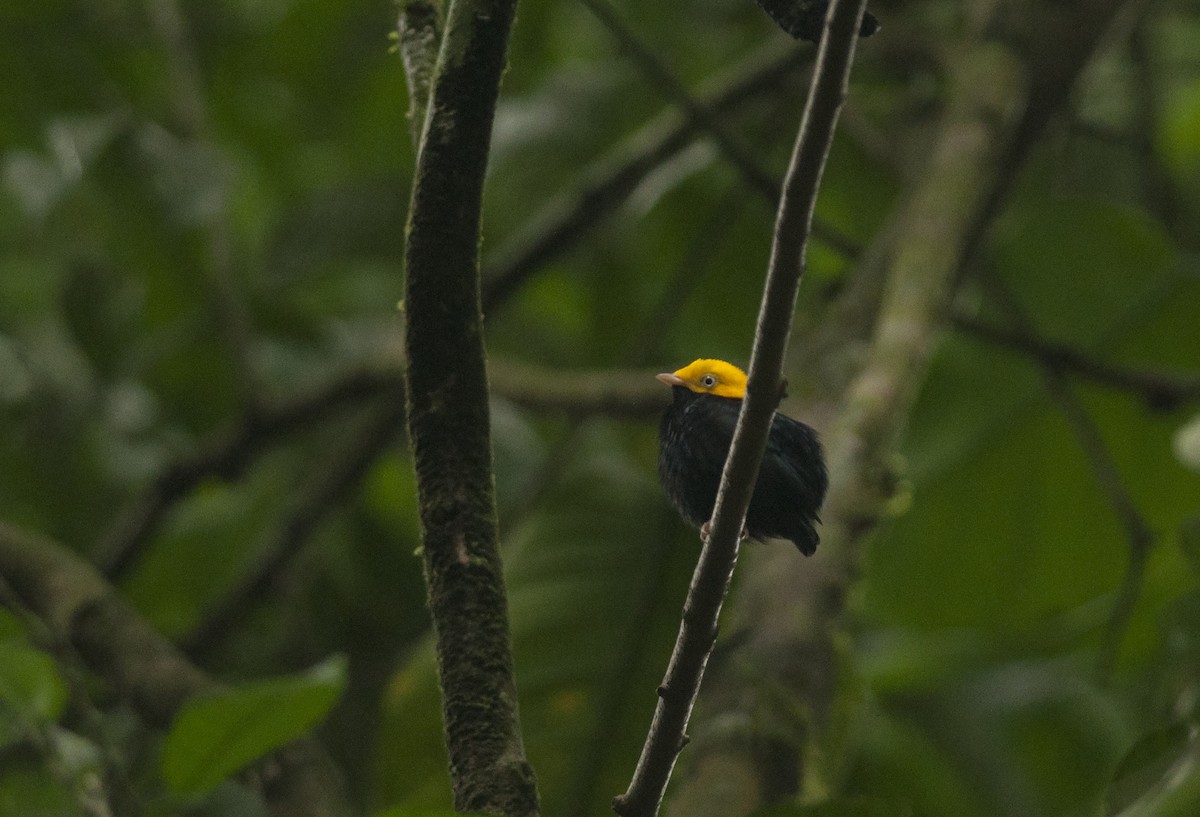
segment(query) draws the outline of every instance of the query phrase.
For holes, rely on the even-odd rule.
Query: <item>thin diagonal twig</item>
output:
[[[532,274],[576,245],[598,222],[614,213],[648,175],[692,142],[702,129],[694,119],[680,116],[671,109],[657,117],[580,173],[582,181],[577,188],[556,198],[529,220],[528,224],[490,256],[484,264],[482,301],[485,313],[489,313],[511,298]],[[716,115],[725,114],[777,86],[788,76],[796,72],[805,60],[803,52],[795,48],[768,47],[746,59],[729,73],[717,78],[699,93],[699,104]]]
[[[774,175],[761,166],[755,158],[713,114],[711,110],[693,96],[677,76],[630,28],[607,0],[580,0],[609,31],[645,74],[669,101],[676,105],[704,132],[713,140],[721,154],[736,170],[749,187],[756,192],[773,208],[777,205],[780,193],[780,182]],[[856,256],[861,249],[854,241],[828,225],[814,224],[811,232],[838,252],[848,257]]]
[[[748,185],[773,204],[779,196],[779,181],[758,164],[756,160],[715,117],[710,109],[694,97],[674,74],[636,35],[607,0],[579,0],[617,40],[621,47],[669,101],[675,104],[711,138],[722,154],[736,169]]]
[[[191,454],[180,456],[165,464],[143,489],[122,506],[94,546],[95,561],[108,578],[119,577],[128,571],[148,544],[170,508],[185,497],[204,479],[211,476],[232,478],[239,474],[262,449],[301,428],[377,394],[401,381],[402,372],[365,368],[350,371],[328,383],[242,417],[205,438]]]
[[[1169,411],[1189,402],[1200,400],[1200,376],[1190,376],[1163,371],[1125,366],[1105,361],[1074,347],[1057,343],[1013,329],[988,323],[966,314],[957,314],[952,317],[953,325],[970,336],[1030,356],[1044,364],[1088,379],[1101,384],[1137,394],[1153,409]]]
[[[613,808],[622,817],[652,817],[657,813],[678,754],[686,741],[686,727],[716,635],[717,620],[735,567],[741,530],[774,412],[781,395],[781,372],[799,285],[802,277],[816,196],[839,112],[845,97],[857,33],[866,0],[833,0],[820,46],[811,87],[786,179],[776,221],[773,245],[751,359],[747,392],[725,466],[708,537],[703,548],[688,593],[679,633],[663,682],[651,727],[627,792],[614,799]]]
[[[200,622],[180,642],[180,647],[193,660],[200,660],[261,600],[271,584],[300,553],[320,523],[363,478],[371,464],[400,430],[403,419],[404,401],[402,391],[397,388],[396,393],[346,437],[323,462],[311,469],[310,476],[299,488],[279,524],[259,554],[255,563],[225,595],[209,606]]]

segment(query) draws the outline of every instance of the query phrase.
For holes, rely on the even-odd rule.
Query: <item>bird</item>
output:
[[[741,369],[723,360],[701,358],[673,372],[657,374],[657,379],[672,387],[673,400],[660,419],[658,472],[668,498],[686,522],[700,528],[704,537],[712,515],[724,465],[746,391],[747,376]],[[820,538],[814,527],[829,483],[821,444],[814,428],[777,412],[774,416],[764,455],[745,521],[745,534],[757,540],[782,539],[791,540],[805,557],[814,554]]]

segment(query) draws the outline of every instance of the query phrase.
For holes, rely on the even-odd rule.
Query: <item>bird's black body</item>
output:
[[[741,399],[697,392],[682,385],[673,385],[673,402],[661,419],[658,471],[669,499],[687,522],[700,527],[711,519],[723,468],[741,407]],[[815,551],[819,538],[814,526],[829,482],[817,434],[811,427],[780,414],[775,415],[745,523],[749,535],[756,539],[779,538],[791,540],[805,556]]]

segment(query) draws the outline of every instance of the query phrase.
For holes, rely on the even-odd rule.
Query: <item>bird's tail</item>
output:
[[[804,520],[801,524],[795,535],[789,537],[804,556],[811,556],[815,551],[819,542],[819,536],[811,520]]]

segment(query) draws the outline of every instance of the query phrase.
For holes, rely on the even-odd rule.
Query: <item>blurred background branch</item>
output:
[[[1117,389],[1133,393],[1146,403],[1147,407],[1160,411],[1170,411],[1200,399],[1200,375],[1170,372],[1115,363],[1065,344],[1058,343],[1018,328],[1006,328],[966,314],[954,314],[953,326],[972,337],[1027,356],[1049,368],[1069,373]]]
[[[278,582],[309,541],[318,525],[359,486],[372,462],[381,455],[398,434],[403,422],[405,403],[403,389],[394,387],[383,405],[366,409],[368,416],[358,419],[341,444],[322,461],[317,463],[298,489],[290,507],[257,555],[251,567],[227,593],[210,605],[199,622],[179,643],[183,651],[194,659],[201,660],[224,638],[241,623],[248,612],[267,598],[272,584]]]
[[[395,388],[402,381],[399,369],[390,372],[366,368],[348,370],[328,383],[274,404],[264,406],[199,442],[194,453],[165,463],[145,488],[121,507],[95,547],[96,561],[108,577],[119,577],[132,567],[169,509],[188,495],[204,478],[213,477],[235,480],[262,449],[291,433]]]
[[[510,297],[532,275],[579,242],[626,201],[651,172],[664,165],[704,132],[701,121],[670,110],[660,114],[577,174],[584,180],[572,193],[556,195],[522,226],[515,235],[485,260],[483,276],[483,308],[488,314]],[[728,114],[777,89],[808,60],[806,52],[790,45],[769,44],[710,81],[698,92],[696,106],[715,115]],[[777,197],[773,190],[770,200],[772,207]]]

